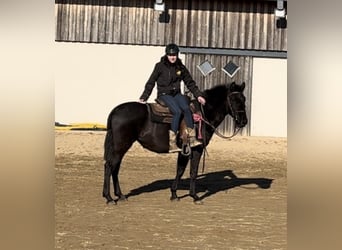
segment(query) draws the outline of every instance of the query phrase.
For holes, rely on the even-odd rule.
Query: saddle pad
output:
[[[158,103],[149,103],[148,105],[150,108],[151,121],[155,122],[164,123],[171,123],[172,119],[173,116],[168,107],[163,106]]]

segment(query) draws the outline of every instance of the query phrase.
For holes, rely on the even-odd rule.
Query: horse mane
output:
[[[204,94],[207,100],[211,105],[216,106],[217,106],[218,103],[219,105],[225,102],[227,98],[228,93],[236,91],[241,91],[241,86],[235,83],[235,82],[231,82],[233,83],[217,85],[211,88],[204,91]]]
[[[227,84],[221,84],[223,85],[218,85],[213,87],[213,88],[205,90],[204,93],[206,99],[208,103],[209,103],[214,107],[216,107],[222,105],[226,100],[229,89]]]

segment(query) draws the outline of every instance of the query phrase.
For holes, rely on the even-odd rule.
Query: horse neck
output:
[[[211,106],[210,104],[206,104],[204,107],[204,111],[206,118],[210,124],[211,124],[216,128],[219,126],[228,114],[228,111],[225,105],[224,104],[218,107]]]

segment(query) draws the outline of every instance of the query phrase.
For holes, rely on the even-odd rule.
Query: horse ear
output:
[[[245,83],[244,81],[241,85],[241,93],[245,88]]]
[[[226,85],[228,90],[233,91],[235,86],[236,86],[236,85],[235,81],[231,83]]]

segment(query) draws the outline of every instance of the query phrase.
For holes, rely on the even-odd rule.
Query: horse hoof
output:
[[[192,197],[195,204],[203,204],[203,203],[199,196],[195,195],[189,195]]]
[[[203,203],[203,201],[201,200],[194,200],[194,204],[198,205],[202,205]]]
[[[176,193],[177,192],[172,192],[170,199],[172,201],[179,201],[180,200]]]
[[[121,197],[117,199],[119,200],[117,201],[124,202],[128,201],[129,200],[125,197]]]
[[[117,202],[114,200],[109,200],[105,203],[108,205],[117,205]]]

